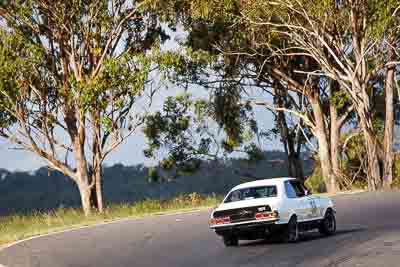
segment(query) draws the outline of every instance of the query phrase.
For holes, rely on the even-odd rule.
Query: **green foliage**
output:
[[[263,152],[256,144],[253,143],[245,147],[245,150],[248,156],[248,160],[251,162],[257,162],[257,163],[266,158]]]
[[[400,156],[399,154],[395,154],[393,169],[393,177],[392,188],[396,189],[400,189]]]
[[[335,92],[335,93],[331,98],[332,104],[338,109],[340,109],[346,106],[350,101],[349,97],[348,96],[345,91],[340,90],[340,91]]]
[[[12,1],[0,2],[0,135],[21,148],[34,153],[45,161],[48,165],[70,177],[76,183],[89,185],[91,177],[84,172],[93,166],[98,171],[108,155],[112,152],[143,123],[144,109],[137,108],[139,100],[143,103],[151,102],[144,98],[155,93],[146,94],[145,90],[153,89],[155,71],[167,78],[170,71],[181,71],[182,64],[178,53],[161,50],[162,45],[169,37],[166,32],[164,19],[170,19],[161,8],[163,4],[158,1],[143,0],[139,1],[118,0],[86,1],[72,1],[18,0]],[[70,162],[69,158],[80,159],[80,162]],[[81,166],[80,170],[75,166]]]
[[[352,189],[357,189],[366,190],[368,188],[368,184],[366,179],[358,179],[353,182],[351,190]]]
[[[246,115],[245,111],[240,103],[241,97],[239,88],[231,86],[228,83],[226,86],[222,86],[214,92],[214,97],[213,102],[214,118],[224,129],[228,138],[227,143],[233,147],[233,148],[242,142],[243,126],[242,122]]]
[[[400,156],[399,154],[395,154],[394,163],[394,177],[396,178],[400,178]]]
[[[154,167],[150,167],[148,170],[148,176],[149,182],[158,182],[159,178],[158,172],[156,168]]]
[[[22,97],[33,93],[30,87],[29,82],[38,79],[38,74],[41,70],[43,66],[44,55],[42,50],[33,44],[26,44],[23,37],[9,32],[1,28],[0,32],[0,110],[1,108],[0,122],[2,133],[16,122],[16,115],[17,101],[22,105],[27,104],[26,101],[22,101]],[[38,99],[33,96],[33,101],[37,103]],[[37,70],[32,72],[32,69]]]
[[[396,178],[392,183],[391,187],[394,189],[400,189],[400,178]]]
[[[312,192],[318,193],[322,193],[326,192],[326,187],[325,183],[324,178],[322,175],[321,168],[317,165],[314,170],[311,176],[307,177],[305,184],[307,188],[311,189]]]
[[[263,158],[260,149],[253,143],[249,145],[258,133],[258,128],[249,107],[234,103],[229,104],[223,101],[228,101],[229,95],[225,99],[221,95],[219,104],[201,99],[196,100],[190,94],[184,94],[174,97],[169,97],[165,100],[162,113],[159,111],[149,115],[146,119],[145,126],[143,131],[147,139],[147,147],[144,152],[146,156],[156,158],[156,152],[166,148],[168,156],[160,162],[161,167],[166,170],[171,170],[177,166],[178,175],[193,173],[199,166],[199,160],[204,159],[209,159],[213,160],[226,155],[243,147],[243,152],[247,153],[251,161]],[[224,135],[217,133],[217,122],[225,131]],[[240,113],[234,116],[235,111]],[[232,108],[228,109],[231,104]],[[227,108],[220,108],[224,106]]]
[[[140,119],[140,114],[132,114],[133,107],[151,81],[148,75],[158,67],[160,72],[166,72],[170,68],[179,68],[179,62],[171,51],[161,52],[159,47],[169,38],[162,28],[160,19],[162,12],[157,4],[150,1],[99,1],[95,2],[79,1],[54,1],[50,4],[44,0],[8,1],[0,3],[1,12],[0,16],[3,26],[0,31],[0,123],[2,136],[30,151],[35,152],[53,166],[63,166],[57,169],[65,172],[71,166],[65,166],[64,155],[75,137],[77,129],[82,126],[88,131],[97,132],[101,147],[88,149],[100,154],[100,149],[105,149],[103,155],[108,155],[108,138],[113,135],[118,139],[123,138]],[[96,142],[88,140],[87,136],[81,135],[81,142],[96,146]],[[62,151],[54,151],[55,146]],[[57,136],[64,130],[62,137]],[[66,139],[64,143],[59,142]]]
[[[206,155],[209,151],[209,147],[211,140],[207,133],[207,127],[202,123],[205,117],[204,113],[207,107],[205,102],[199,101],[194,104],[190,94],[184,94],[174,97],[169,97],[165,100],[163,108],[163,113],[157,112],[147,117],[145,122],[144,133],[148,141],[148,147],[144,152],[147,157],[155,157],[155,152],[162,148],[168,148],[169,156],[161,161],[161,165],[163,169],[168,170],[178,167],[182,172],[186,172],[195,169],[197,165],[197,158]],[[195,134],[200,138],[194,138]],[[193,111],[194,106],[196,110]]]

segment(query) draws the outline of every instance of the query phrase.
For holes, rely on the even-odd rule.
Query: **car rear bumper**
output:
[[[276,231],[282,227],[275,223],[279,220],[275,219],[274,220],[254,221],[241,223],[239,224],[222,225],[213,228],[217,235],[224,236],[229,235],[233,235],[237,236],[242,239],[249,239],[247,240],[262,238],[269,234]]]
[[[210,226],[211,229],[218,229],[235,228],[248,227],[252,225],[258,225],[273,224],[279,221],[280,220],[275,218],[273,219],[255,220],[239,222],[235,223],[226,224],[214,225]]]

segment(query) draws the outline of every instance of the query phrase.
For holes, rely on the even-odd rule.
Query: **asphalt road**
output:
[[[189,214],[153,217],[140,220],[129,220],[30,240],[0,251],[0,263],[8,267],[134,267],[170,267],[243,266],[291,266],[343,266],[400,267],[400,191],[389,193],[365,193],[354,195],[345,195],[334,198],[338,212],[337,214],[338,230],[337,234],[331,237],[322,237],[316,232],[303,234],[299,243],[293,244],[286,244],[273,241],[263,241],[241,242],[239,247],[226,248],[218,237],[208,229],[208,212],[204,211]]]

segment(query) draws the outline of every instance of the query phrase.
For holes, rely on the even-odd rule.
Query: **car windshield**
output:
[[[245,200],[263,198],[276,197],[277,195],[277,187],[273,185],[269,186],[266,186],[252,187],[235,190],[230,193],[226,198],[224,202],[224,203],[228,203],[233,202]]]

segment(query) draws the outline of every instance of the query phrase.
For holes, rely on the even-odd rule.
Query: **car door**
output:
[[[302,219],[305,220],[311,220],[317,217],[318,215],[317,203],[316,203],[315,199],[310,196],[306,194],[306,189],[303,184],[303,183],[297,180],[292,180],[290,182],[295,191],[303,210],[302,211]]]
[[[323,217],[323,209],[322,204],[320,200],[320,197],[315,196],[311,195],[306,196],[308,197],[311,205],[312,210],[311,211],[312,215],[311,215],[312,217],[317,219]]]
[[[301,186],[300,188],[294,179],[293,181],[286,181],[285,184],[285,188],[288,199],[290,203],[290,205],[295,212],[299,221],[303,221],[308,219],[310,211],[311,205],[308,199],[305,195],[305,192],[301,190]]]
[[[321,217],[322,212],[322,208],[320,198],[321,197],[313,196],[310,191],[305,187],[303,183],[299,182],[304,191],[309,193],[306,193],[306,197],[311,206],[309,211],[308,213],[308,217],[311,219],[317,219]]]
[[[319,203],[318,199],[310,195],[311,196],[307,196],[309,202],[311,207],[310,208],[309,214],[309,218],[315,219],[319,217],[320,212]]]

